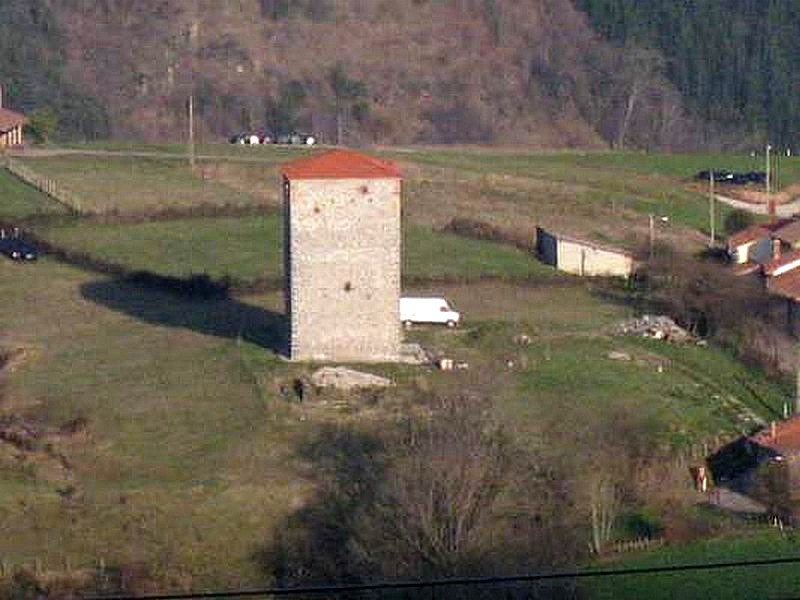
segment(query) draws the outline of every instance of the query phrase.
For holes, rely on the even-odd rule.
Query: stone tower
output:
[[[348,150],[339,149],[284,164],[281,170],[283,182],[285,287],[286,310],[289,321],[289,355],[292,360],[348,362],[382,362],[398,360],[401,340],[399,316],[401,237],[401,177],[398,169],[391,163]]]

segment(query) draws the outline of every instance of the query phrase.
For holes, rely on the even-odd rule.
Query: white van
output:
[[[454,327],[460,322],[460,314],[452,309],[444,298],[419,298],[407,297],[405,298],[400,298],[400,320],[405,326],[409,326],[413,323],[440,323],[445,324],[449,327]]]

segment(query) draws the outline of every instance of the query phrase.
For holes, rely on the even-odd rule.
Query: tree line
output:
[[[92,95],[84,93],[65,77],[64,35],[53,12],[45,0],[27,0],[22,1],[5,1],[0,4],[0,80],[4,94],[3,106],[23,112],[30,117],[34,136],[42,141],[51,133],[66,138],[91,139],[107,135],[109,127],[106,111]]]
[[[666,74],[700,117],[711,126],[706,128],[706,137],[729,138],[733,134],[749,134],[750,140],[785,145],[792,143],[800,132],[800,78],[796,66],[800,61],[800,13],[795,0],[691,0],[687,2],[656,0],[641,2],[634,0],[577,0],[578,7],[587,13],[592,26],[603,36],[621,46],[643,46],[659,50],[665,57]]]

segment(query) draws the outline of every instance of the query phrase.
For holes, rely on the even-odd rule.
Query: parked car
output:
[[[732,181],[734,178],[734,173],[728,170],[720,169],[716,169],[712,171],[707,170],[699,171],[694,178],[701,181],[708,181],[710,177],[711,173],[713,173],[713,178],[715,182],[727,183]]]
[[[713,170],[713,177],[715,182],[737,185],[746,185],[751,183],[762,184],[766,181],[766,173],[762,171],[738,172],[733,172],[721,169],[719,170]],[[711,175],[712,171],[706,170],[698,172],[695,176],[696,180],[707,182]]]
[[[258,145],[262,143],[261,137],[258,133],[252,132],[243,132],[233,136],[229,138],[229,142],[234,144],[251,145]]]
[[[400,320],[407,328],[414,323],[439,323],[444,324],[451,328],[455,327],[460,321],[460,313],[452,309],[449,304],[444,298],[429,297],[406,297],[400,299]]]
[[[316,144],[316,139],[313,135],[309,134],[301,133],[293,133],[291,144],[299,144],[311,146]]]
[[[0,253],[15,261],[35,261],[38,257],[38,249],[31,243],[22,238],[17,230],[11,233],[4,231],[0,231]]]

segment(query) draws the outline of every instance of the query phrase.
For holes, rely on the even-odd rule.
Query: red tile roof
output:
[[[800,417],[795,416],[785,421],[779,421],[774,424],[774,437],[772,426],[769,426],[750,437],[749,441],[753,442],[763,447],[770,448],[780,453],[797,452],[800,448]]]
[[[800,261],[800,250],[792,250],[787,252],[783,252],[780,257],[771,260],[763,265],[764,274],[771,277],[775,272],[777,270],[795,261]]]
[[[731,235],[728,239],[728,246],[730,247],[739,246],[762,238],[766,238],[770,237],[770,231],[766,228],[759,225],[753,225]]]
[[[761,265],[751,262],[745,263],[732,265],[732,271],[735,276],[742,276],[760,273]]]
[[[24,125],[27,121],[24,115],[4,108],[0,108],[0,133],[3,133],[12,129],[20,125]]]
[[[313,179],[351,179],[374,178],[381,179],[402,177],[400,171],[393,163],[375,158],[355,151],[342,149],[336,149],[321,154],[317,154],[292,161],[281,166],[281,173],[288,180]]]
[[[776,219],[772,221],[765,223],[760,224],[760,226],[772,232],[774,232],[787,225],[795,221],[795,217],[783,217],[785,218]]]
[[[795,242],[800,241],[800,221],[795,220],[778,228],[773,231],[773,236],[790,244],[794,244]]]
[[[772,277],[767,280],[767,290],[771,293],[791,299],[800,301],[800,269],[794,269],[778,276]]]

